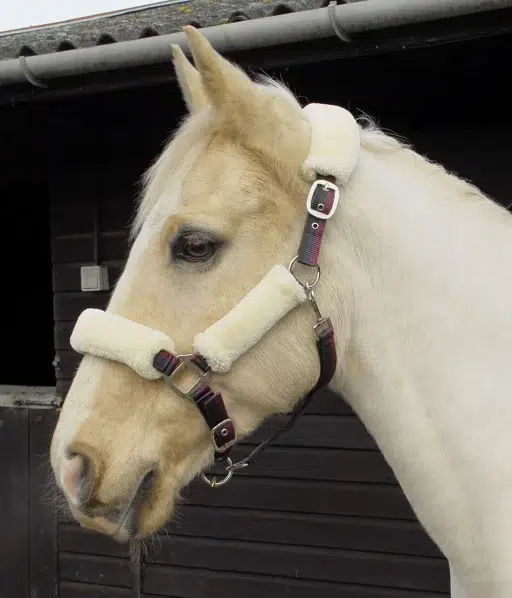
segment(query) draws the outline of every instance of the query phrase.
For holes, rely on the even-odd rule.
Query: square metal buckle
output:
[[[324,220],[330,219],[336,211],[339,201],[339,189],[337,185],[326,180],[318,179],[311,186],[307,199],[307,211],[314,217]],[[334,191],[333,205],[328,213],[321,212],[312,208],[312,200],[318,186],[322,186],[324,190],[330,189]]]
[[[215,437],[215,433],[221,428],[229,424],[233,424],[232,420],[229,418],[224,420],[212,428],[211,432],[211,436],[213,445],[216,452],[223,453],[227,451],[230,448],[236,444],[237,438],[236,431],[232,440],[221,446],[218,445]]]
[[[209,369],[205,371],[193,361],[195,354],[187,354],[185,355],[178,355],[177,357],[180,361],[179,365],[176,368],[169,376],[164,376],[166,383],[178,394],[182,397],[188,399],[193,399],[191,394],[200,384],[204,384],[208,380],[210,373]],[[191,387],[185,390],[177,386],[173,379],[184,366],[189,366],[198,376],[197,380],[193,383]]]

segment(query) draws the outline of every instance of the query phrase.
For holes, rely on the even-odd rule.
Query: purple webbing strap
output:
[[[310,266],[317,266],[322,241],[327,221],[316,217],[308,212],[298,252],[298,262]],[[335,194],[333,189],[325,189],[320,185],[318,185],[311,200],[311,208],[319,212],[329,213],[333,207]],[[334,177],[322,177],[326,180],[333,182],[335,181]]]
[[[213,391],[207,383],[199,386],[190,393],[189,398],[193,400],[211,431],[215,450],[214,457],[216,461],[225,460],[229,455],[232,448],[231,444],[236,440],[236,433],[234,424],[228,415],[221,393]],[[154,358],[153,366],[167,377],[171,376],[182,361],[179,357],[162,349]],[[192,362],[206,373],[209,369],[207,361],[200,355],[195,355]]]
[[[173,373],[180,363],[180,359],[175,355],[165,350],[160,350],[155,356],[153,360],[153,367],[160,372],[166,376],[169,376]]]

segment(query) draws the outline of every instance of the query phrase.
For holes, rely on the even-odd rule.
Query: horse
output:
[[[194,66],[177,45],[173,47],[174,66],[188,114],[155,162],[148,168],[131,230],[133,243],[124,269],[105,311],[84,322],[74,346],[84,354],[66,398],[51,442],[51,464],[57,483],[78,523],[123,542],[155,534],[172,516],[181,490],[237,441],[253,432],[269,415],[291,413],[318,382],[325,360],[318,359],[318,323],[332,327],[336,336],[336,364],[328,378],[329,388],[345,398],[377,443],[423,527],[446,557],[450,568],[452,598],[509,598],[512,594],[512,471],[507,457],[512,453],[512,372],[508,361],[512,338],[512,216],[475,186],[415,152],[407,143],[338,107],[316,111],[318,127],[329,137],[315,165],[308,161],[317,130],[291,91],[269,77],[253,78],[217,52],[200,32],[188,25],[185,30]],[[221,412],[213,429],[187,389],[171,374],[178,361],[182,379],[197,390],[197,380],[209,373],[208,397]],[[295,261],[307,220],[324,227],[319,262]],[[229,344],[233,336],[256,337],[234,356],[201,333],[213,329]],[[312,188],[330,198],[338,188],[336,212],[323,221],[311,199]],[[194,351],[199,338],[217,361],[211,372]],[[335,183],[321,167],[324,159],[341,165]],[[146,361],[141,346],[158,352],[160,360]],[[92,331],[109,346],[93,351]],[[227,314],[235,318],[218,327]]]

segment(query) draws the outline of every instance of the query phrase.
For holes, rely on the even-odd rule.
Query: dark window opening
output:
[[[12,179],[2,184],[3,205],[2,264],[3,349],[0,364],[0,385],[55,386],[55,374],[52,362],[54,357],[52,279],[49,216],[49,201],[44,189],[36,177],[27,172],[26,178]]]

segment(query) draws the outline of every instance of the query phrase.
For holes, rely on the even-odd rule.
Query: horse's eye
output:
[[[175,259],[179,259],[191,262],[204,262],[211,258],[217,250],[218,244],[210,235],[202,232],[187,232],[178,237],[172,248],[172,252]]]

